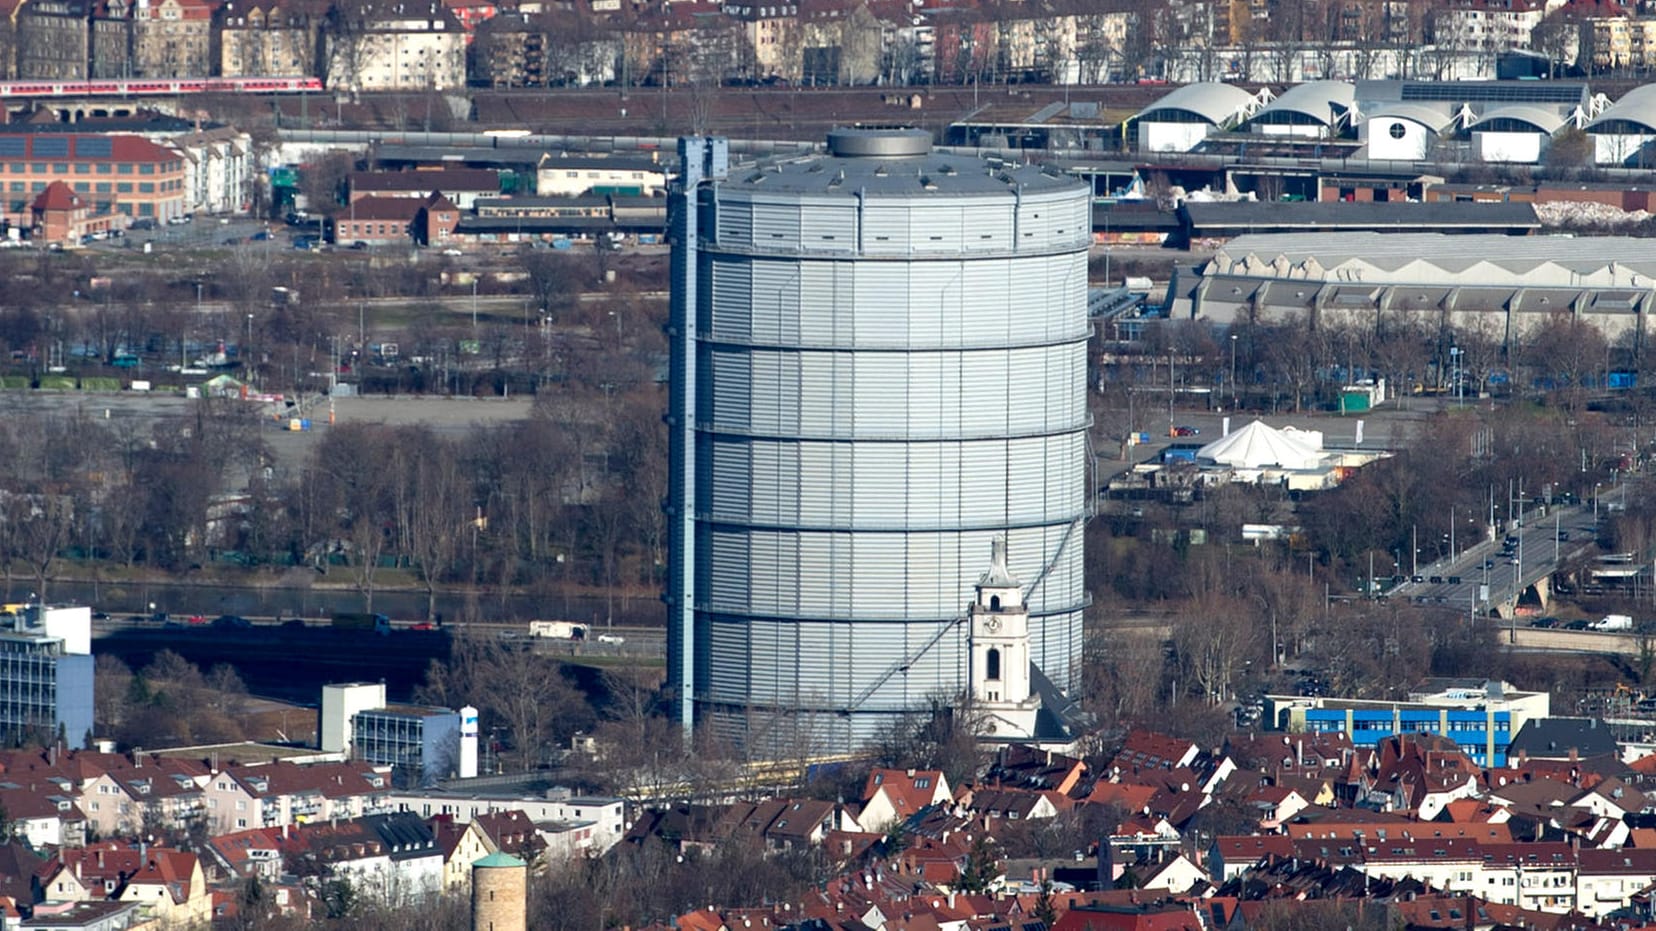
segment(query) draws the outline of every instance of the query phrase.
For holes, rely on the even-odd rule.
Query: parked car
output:
[[[1198,427],[1181,425],[1174,428],[1172,432],[1175,437],[1189,437],[1199,435],[1200,431]]]
[[[1558,618],[1554,617],[1543,617],[1532,621],[1531,626],[1537,628],[1549,629],[1558,627],[1560,622]]]
[[[1448,584],[1454,585],[1458,585],[1462,584],[1462,577],[1458,576],[1448,576],[1447,579]]]
[[[623,636],[611,634],[600,634],[597,638],[597,642],[605,644],[622,644],[626,641]]]
[[[223,630],[242,629],[251,629],[253,625],[250,621],[243,617],[226,614],[213,619],[211,626],[215,629]]]
[[[437,628],[434,623],[427,621],[422,621],[412,625],[409,629],[413,631],[426,632],[435,631]]]
[[[1588,630],[1590,626],[1590,622],[1584,619],[1571,621],[1564,625],[1564,630],[1575,631],[1583,631]]]
[[[1442,584],[1444,580],[1442,576],[1433,575],[1429,577],[1430,584]]]

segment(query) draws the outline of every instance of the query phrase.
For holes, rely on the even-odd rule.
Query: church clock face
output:
[[[991,616],[985,619],[984,624],[984,629],[991,634],[998,632],[1001,626],[1000,618]]]

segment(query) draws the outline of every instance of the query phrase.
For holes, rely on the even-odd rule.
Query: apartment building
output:
[[[4,220],[12,226],[32,226],[31,206],[53,181],[60,181],[87,203],[94,214],[116,214],[164,221],[186,213],[186,172],[182,154],[138,136],[24,132],[12,134],[0,133],[0,188],[5,191]]]
[[[308,75],[317,74],[319,44],[327,12],[326,0],[227,0],[216,12],[218,27],[218,73],[224,76]]]

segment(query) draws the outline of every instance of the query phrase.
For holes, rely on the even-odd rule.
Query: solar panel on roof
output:
[[[0,156],[11,156],[22,157],[26,155],[26,139],[22,137],[0,137]]]
[[[1401,87],[1401,101],[1416,101],[1488,103],[1575,104],[1582,98],[1582,86],[1578,84],[1565,84],[1542,82],[1410,82]]]
[[[108,158],[112,156],[112,140],[106,137],[82,137],[75,140],[75,152],[77,157],[88,158]]]
[[[33,156],[38,157],[67,157],[69,140],[63,137],[36,137],[33,146]]]
[[[1099,117],[1099,103],[1095,101],[1075,102],[1070,105],[1070,116],[1077,119],[1093,119]]]

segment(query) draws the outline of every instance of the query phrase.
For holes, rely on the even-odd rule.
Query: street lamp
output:
[[[1461,358],[1464,353],[1458,347],[1452,346],[1449,351],[1452,359],[1455,385],[1456,408],[1461,407],[1463,399],[1461,373]]]
[[[247,333],[242,352],[244,369],[244,374],[251,375],[252,364],[251,357],[251,348],[252,332],[254,315],[251,311],[246,314],[247,324]]]
[[[1237,346],[1238,336],[1234,332],[1229,335],[1231,354],[1231,379],[1232,409],[1234,410],[1237,406],[1237,387],[1236,382],[1237,374]]]

